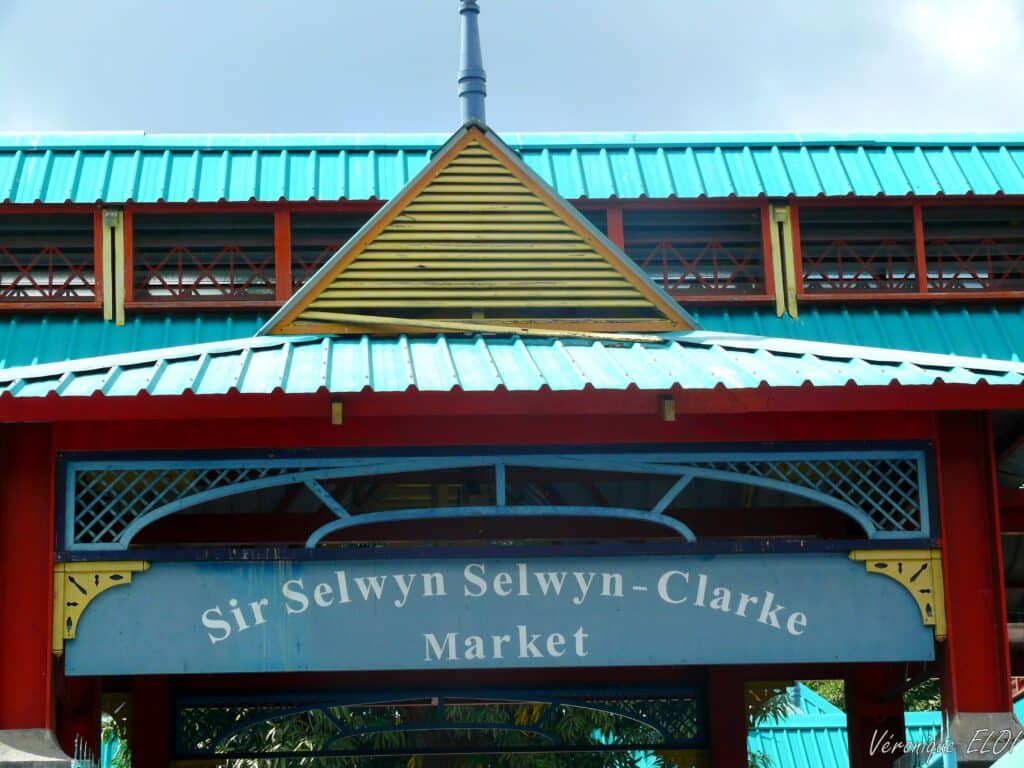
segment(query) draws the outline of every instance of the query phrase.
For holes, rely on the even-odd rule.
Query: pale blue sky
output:
[[[710,0],[481,0],[485,63],[489,74],[488,119],[498,130],[990,130],[1024,129],[1024,0]],[[297,131],[447,131],[457,125],[458,2],[449,0],[0,0],[0,130]]]

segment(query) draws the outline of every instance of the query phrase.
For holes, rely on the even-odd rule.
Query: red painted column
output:
[[[845,694],[848,728],[848,740],[851,768],[891,768],[896,759],[903,755],[903,743],[905,739],[905,721],[901,687],[905,679],[899,666],[882,664],[859,664],[851,667],[847,677]]]
[[[995,473],[994,445],[988,414],[958,413],[942,414],[938,419],[940,491],[942,514],[942,540],[948,637],[941,649],[944,663],[943,700],[946,714],[1010,712],[1011,706],[1009,653],[1007,634],[1005,593]]]
[[[132,690],[131,717],[129,729],[129,739],[133,764],[150,768],[168,768],[170,751],[170,713],[168,680],[166,676],[138,676],[133,679]]]
[[[742,667],[713,667],[709,669],[706,691],[711,744],[711,764],[717,768],[748,768],[748,720],[745,676]]]
[[[56,695],[56,725],[58,742],[65,753],[73,756],[76,742],[81,743],[97,761],[100,753],[100,736],[101,720],[99,679],[91,677],[66,677],[59,674]]]
[[[0,618],[0,729],[53,728],[53,717],[51,629],[52,617],[54,458],[52,452],[50,428],[40,425],[0,428]]]

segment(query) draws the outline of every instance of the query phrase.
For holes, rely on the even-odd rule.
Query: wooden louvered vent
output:
[[[423,320],[476,321],[497,324],[528,324],[559,328],[668,330],[683,327],[667,298],[659,295],[646,278],[552,192],[498,151],[479,131],[470,130],[387,208],[316,277],[291,307],[285,306],[275,332],[365,332],[374,321],[359,318],[388,319],[393,330],[402,319],[416,321],[421,329]]]

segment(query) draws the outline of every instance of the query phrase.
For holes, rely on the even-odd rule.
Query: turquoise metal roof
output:
[[[775,723],[766,723],[752,729],[748,735],[748,749],[767,755],[773,768],[847,768],[850,764],[847,736],[847,722],[845,713],[825,715],[802,715],[790,717]],[[941,712],[905,712],[907,743],[924,744],[934,741],[940,732]],[[924,766],[941,766],[942,754],[937,751],[930,760],[921,760]]]
[[[788,691],[792,707],[794,708],[794,715],[825,715],[842,714],[843,712],[840,708],[833,704],[802,682],[797,682],[794,686],[790,687]]]
[[[812,134],[568,133],[534,134],[502,133],[502,137],[536,173],[566,198],[718,198],[1024,194],[1024,134],[909,135],[905,134]],[[137,133],[91,134],[0,134],[0,202],[29,203],[289,201],[389,199],[423,168],[433,151],[449,137],[439,134],[341,134],[169,135]]]
[[[690,311],[705,329],[751,335],[919,351],[1015,361],[1024,360],[1024,304],[861,304],[841,305],[832,303],[818,306],[802,305],[800,318],[776,317],[772,308],[743,304],[714,307],[700,304]],[[130,314],[124,327],[103,321],[99,314],[15,313],[0,315],[0,368],[5,368],[218,341],[251,336],[267,321],[267,313],[206,313],[181,311],[155,314],[145,313]]]
[[[846,304],[801,304],[799,318],[777,317],[773,307],[736,304],[712,307],[698,305],[689,311],[703,328],[727,332],[898,349],[1016,361],[1024,359],[1024,304],[987,302],[927,304],[914,302],[869,304],[865,302]]]
[[[123,327],[104,321],[99,314],[11,313],[0,316],[0,368],[6,368],[197,344],[251,336],[266,320],[266,314],[176,312],[157,314],[132,314]]]
[[[18,398],[103,395],[123,398],[137,395],[226,394],[310,393],[325,390],[333,393],[425,391],[564,391],[636,389],[662,391],[678,386],[688,391],[768,387],[927,386],[935,383],[1018,386],[1024,382],[1024,364],[697,331],[670,335],[661,343],[508,337],[452,336],[379,338],[361,337],[263,337],[0,370],[0,394]]]

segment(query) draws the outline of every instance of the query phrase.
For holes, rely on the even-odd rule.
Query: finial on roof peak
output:
[[[479,8],[477,0],[460,0],[461,30],[461,58],[458,82],[462,111],[463,123],[476,122],[485,124],[486,75],[483,65],[478,24]]]

